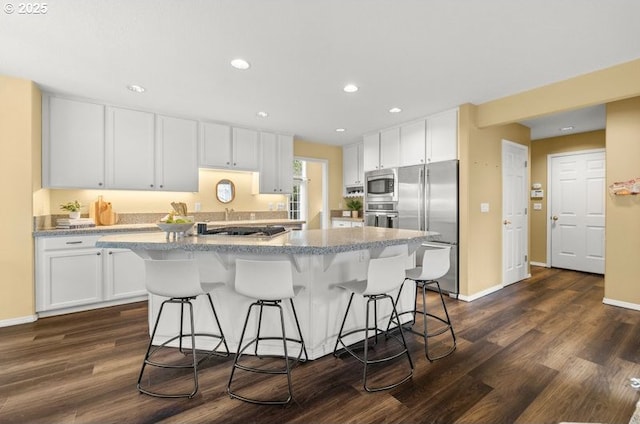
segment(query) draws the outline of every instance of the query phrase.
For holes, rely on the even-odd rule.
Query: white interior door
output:
[[[550,219],[549,224],[551,258],[550,265],[554,267],[604,274],[605,252],[605,151],[595,151],[564,155],[549,155]]]
[[[503,188],[503,285],[508,285],[527,278],[528,241],[527,198],[528,191],[527,172],[528,147],[515,143],[503,140],[502,146]]]

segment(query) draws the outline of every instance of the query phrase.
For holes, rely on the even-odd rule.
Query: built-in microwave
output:
[[[397,181],[397,170],[393,168],[371,171],[370,171],[365,174],[365,196],[367,201],[388,201],[393,202],[397,201],[398,194]]]

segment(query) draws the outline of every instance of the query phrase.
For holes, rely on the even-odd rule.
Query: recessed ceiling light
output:
[[[566,126],[561,128],[560,127],[560,131],[570,131],[574,129],[576,127],[572,126]]]
[[[230,62],[233,67],[240,70],[244,70],[249,69],[250,65],[246,60],[238,58],[239,59],[235,59]]]
[[[257,116],[263,118],[265,118],[269,116],[267,112],[263,111],[259,111],[258,113],[257,111]]]
[[[394,107],[388,110],[390,111],[388,112],[393,113],[398,113],[402,111],[402,109],[397,107]]]
[[[358,87],[356,85],[352,84],[347,84],[343,89],[344,91],[348,93],[352,93],[358,91]]]
[[[334,131],[339,132],[344,132],[347,131],[343,128],[338,128]]]
[[[133,85],[128,85],[127,88],[128,89],[133,92],[140,93],[142,93],[146,91],[147,90],[143,87],[139,85],[131,84]]]

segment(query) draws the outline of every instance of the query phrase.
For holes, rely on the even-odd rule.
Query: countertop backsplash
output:
[[[249,220],[253,218],[257,220],[272,219],[287,219],[288,215],[288,211],[234,211],[229,213],[228,220]],[[167,211],[162,213],[121,213],[117,214],[117,220],[116,224],[136,224],[155,223],[167,215]],[[33,231],[37,231],[45,229],[55,228],[57,219],[62,218],[67,218],[69,214],[55,214],[51,215],[34,216],[33,223]],[[189,212],[196,222],[225,221],[225,211],[220,212]],[[82,214],[82,218],[89,218],[88,214]]]

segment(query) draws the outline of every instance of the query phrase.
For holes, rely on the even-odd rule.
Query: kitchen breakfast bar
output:
[[[407,253],[407,269],[415,266],[415,250],[434,235],[430,232],[372,227],[355,227],[318,230],[292,230],[271,237],[261,236],[204,235],[173,237],[161,232],[107,235],[99,239],[95,247],[130,249],[144,259],[163,260],[193,258],[198,264],[202,281],[221,282],[225,285],[211,293],[229,348],[236,352],[247,307],[253,300],[234,292],[235,259],[268,260],[289,260],[293,266],[293,280],[295,285],[305,287],[295,298],[296,309],[309,357],[315,359],[332,352],[348,300],[348,294],[335,285],[349,281],[366,279],[369,258]],[[196,329],[201,332],[213,324],[206,308],[206,297],[199,296],[195,301]],[[363,299],[354,299],[351,318],[344,329],[361,327],[365,320]],[[157,334],[160,341],[166,340],[178,330],[179,311],[176,307],[175,318],[160,323]],[[149,295],[149,324],[152,329],[163,297]],[[404,290],[399,303],[399,310],[412,308],[413,290]],[[381,307],[377,314],[380,324],[389,318],[390,308]],[[279,335],[279,326],[263,326],[263,331]],[[296,334],[293,321],[288,316],[286,332]],[[266,344],[265,349],[268,354],[272,347]],[[275,344],[273,350],[281,349],[281,345]],[[255,322],[252,328],[248,328],[248,332],[255,331]]]

